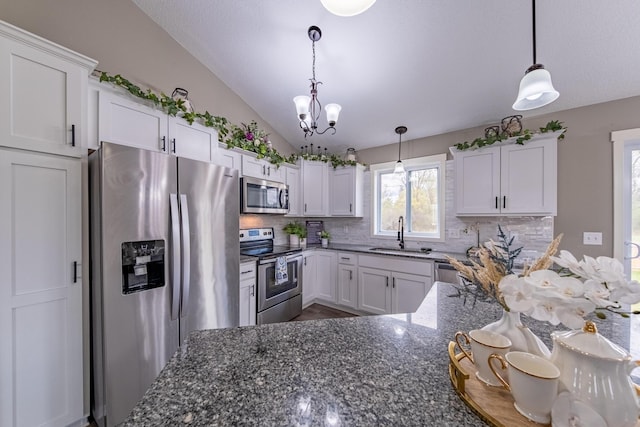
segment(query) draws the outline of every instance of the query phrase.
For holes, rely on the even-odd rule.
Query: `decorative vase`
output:
[[[327,248],[328,246],[328,238],[321,238],[321,244],[323,248]]]
[[[290,234],[289,237],[289,243],[290,247],[295,248],[301,247],[300,246],[300,240],[299,236],[294,234]]]
[[[488,324],[480,329],[491,331],[505,336],[511,340],[512,344],[511,350],[516,351],[523,351],[547,358],[549,358],[551,353],[544,343],[528,328],[522,324],[519,312],[510,312],[503,310],[502,316],[498,321]]]

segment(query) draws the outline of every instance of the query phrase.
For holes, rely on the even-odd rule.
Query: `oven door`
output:
[[[288,187],[286,184],[248,177],[243,177],[241,181],[241,209],[242,213],[258,213],[285,214],[289,212]]]
[[[274,306],[295,296],[301,294],[302,288],[302,253],[287,256],[287,270],[288,280],[282,283],[278,284],[276,280],[276,258],[264,259],[260,261],[258,268],[258,276],[257,311],[260,312]]]

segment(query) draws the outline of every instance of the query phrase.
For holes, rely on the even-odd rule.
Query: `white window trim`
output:
[[[438,196],[439,204],[439,208],[438,217],[440,226],[439,233],[439,237],[426,237],[415,234],[405,233],[405,241],[414,241],[445,242],[445,185],[446,179],[445,175],[447,154],[440,154],[430,156],[402,160],[405,169],[410,169],[416,167],[424,168],[435,167],[439,168]],[[397,239],[397,233],[377,233],[378,213],[378,196],[377,185],[379,173],[393,171],[397,161],[375,164],[371,164],[369,167],[371,174],[371,227],[370,232],[372,238],[393,239]]]

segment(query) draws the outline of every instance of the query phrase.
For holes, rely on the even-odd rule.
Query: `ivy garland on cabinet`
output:
[[[466,141],[462,143],[455,144],[455,148],[460,151],[476,149],[491,145],[497,142],[503,141],[512,137],[517,137],[514,144],[524,145],[525,141],[530,140],[535,133],[528,129],[524,129],[514,135],[509,135],[505,133],[487,136],[485,138],[479,137],[470,142]],[[543,133],[554,132],[562,130],[566,131],[567,128],[563,126],[563,122],[556,120],[551,120],[544,127],[540,127],[538,133]],[[558,140],[564,139],[564,132],[558,136]]]
[[[263,158],[278,166],[284,163],[295,164],[300,157],[306,160],[320,161],[331,164],[334,168],[339,166],[356,165],[356,161],[348,161],[335,154],[292,154],[288,156],[283,156],[274,149],[268,139],[269,134],[260,129],[255,121],[251,121],[248,125],[243,123],[239,126],[231,123],[224,117],[211,115],[207,110],[203,113],[188,110],[183,99],[175,99],[163,93],[158,94],[149,89],[145,91],[119,74],[113,75],[98,70],[100,82],[107,82],[127,90],[131,95],[144,100],[149,101],[171,116],[180,116],[191,125],[196,121],[207,127],[213,127],[218,133],[218,140],[226,144],[227,149],[238,148],[255,153],[258,159]]]

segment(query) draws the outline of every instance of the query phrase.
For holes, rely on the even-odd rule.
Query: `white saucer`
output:
[[[572,396],[568,391],[564,391],[559,394],[554,403],[551,414],[552,422],[552,427],[607,427],[606,422],[598,413],[585,403]]]

